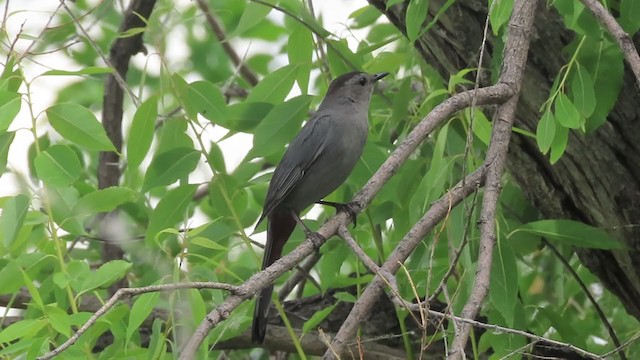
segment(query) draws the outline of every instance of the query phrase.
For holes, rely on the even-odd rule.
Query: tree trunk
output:
[[[572,219],[605,229],[625,244],[629,249],[613,251],[590,249],[577,249],[580,259],[622,303],[630,314],[640,320],[640,226],[636,225],[640,217],[640,109],[640,96],[631,72],[625,68],[624,82],[616,104],[608,116],[607,122],[590,135],[584,136],[571,131],[566,152],[555,165],[550,165],[549,160],[541,154],[534,140],[514,133],[509,158],[509,170],[528,198],[545,218]],[[486,1],[462,0],[456,2],[441,15],[436,25],[415,42],[415,46],[426,62],[436,69],[446,80],[461,69],[476,67],[487,10]],[[562,50],[574,38],[574,33],[565,28],[560,16],[543,2],[534,25],[535,30],[519,105],[516,126],[535,133],[540,114],[538,110],[548,96],[555,76],[568,61]],[[405,33],[405,2],[395,5],[386,10],[386,0],[368,0],[371,4],[383,12],[398,29]],[[489,35],[482,68],[491,69],[495,39]],[[444,4],[445,0],[434,0],[429,3],[430,11],[429,22]],[[488,70],[481,80],[481,87],[491,84]],[[636,34],[634,41],[637,48],[640,40]]]

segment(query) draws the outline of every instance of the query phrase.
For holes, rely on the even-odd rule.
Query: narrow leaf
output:
[[[540,150],[543,154],[547,154],[551,148],[554,139],[556,128],[555,120],[551,111],[547,110],[542,116],[538,124],[536,132],[536,139],[538,146]]]
[[[195,169],[200,158],[201,153],[195,149],[183,147],[178,147],[160,154],[153,159],[147,171],[142,188],[143,192],[158,186],[164,186],[169,185],[186,176]]]
[[[148,151],[152,141],[155,122],[158,115],[157,104],[157,96],[152,96],[139,106],[134,115],[127,143],[127,153],[128,167],[135,169],[141,164]]]
[[[576,67],[571,80],[571,92],[574,103],[577,109],[583,117],[587,118],[592,115],[595,109],[597,101],[596,99],[593,80],[587,70],[581,64],[575,63]]]
[[[101,266],[87,278],[85,280],[78,292],[78,296],[89,291],[99,288],[105,287],[124,277],[127,271],[131,268],[132,264],[123,260],[114,260],[106,263]]]
[[[149,218],[149,223],[145,237],[145,243],[149,245],[154,239],[157,233],[166,228],[171,227],[180,221],[184,218],[184,214],[189,204],[191,203],[193,194],[197,187],[194,185],[183,185],[170,191],[160,200],[155,208],[152,212]]]
[[[4,174],[7,164],[8,155],[10,147],[15,137],[15,132],[6,132],[1,134],[0,135],[0,175]]]
[[[75,144],[90,150],[101,151],[115,151],[116,149],[108,138],[104,129],[98,121],[93,113],[86,108],[80,105],[68,103],[62,103],[49,107],[46,111],[50,124],[62,137]]]
[[[126,329],[126,342],[130,340],[133,333],[137,331],[140,326],[153,310],[158,302],[159,298],[160,292],[151,292],[140,295],[133,304],[129,313],[129,318],[128,325]]]
[[[422,28],[422,24],[423,24],[427,17],[428,11],[428,0],[411,0],[407,8],[406,15],[406,29],[407,37],[412,44],[418,37]]]
[[[78,200],[73,210],[74,214],[82,215],[95,214],[112,211],[122,204],[135,201],[137,197],[136,192],[131,189],[123,187],[114,187],[116,186],[94,191],[87,194]]]
[[[111,73],[113,72],[113,69],[109,67],[90,66],[79,70],[74,71],[62,70],[58,70],[56,69],[47,71],[41,75],[43,76],[54,75],[58,76],[61,75],[65,76],[84,75],[91,75]]]
[[[63,187],[70,185],[79,177],[82,172],[82,168],[80,161],[76,152],[66,145],[53,145],[42,152],[36,157],[34,163],[36,172],[39,178],[47,184],[52,186]]]
[[[289,100],[282,104],[276,105],[271,111],[257,127],[254,133],[254,137],[253,141],[254,145],[250,152],[252,157],[261,156],[266,156],[284,148],[285,144],[293,138],[300,128],[300,124],[305,117],[311,101],[312,97],[307,95],[302,95]]]
[[[607,249],[622,249],[623,245],[618,241],[610,236],[605,230],[579,222],[570,220],[541,220],[522,225],[513,232],[523,231],[544,237],[550,240],[584,248]]]
[[[287,65],[269,74],[263,78],[257,86],[253,88],[246,100],[248,102],[266,102],[276,104],[283,102],[285,98],[290,92],[298,73],[298,65]]]
[[[12,122],[19,112],[21,107],[21,98],[19,94],[15,92],[0,90],[0,132],[4,132],[8,129]]]
[[[554,102],[555,108],[555,117],[558,122],[563,126],[567,128],[576,129],[580,128],[582,123],[580,114],[573,103],[571,101],[565,94],[561,92],[557,96]]]
[[[20,194],[11,198],[4,204],[0,218],[1,229],[4,240],[4,244],[7,248],[13,243],[21,229],[30,204],[30,198],[26,195]]]

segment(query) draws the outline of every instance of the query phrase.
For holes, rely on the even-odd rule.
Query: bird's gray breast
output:
[[[299,211],[320,200],[335,190],[345,181],[356,165],[362,154],[368,133],[368,124],[366,111],[362,113],[351,113],[349,117],[343,119],[332,117],[324,121],[332,121],[325,139],[322,150],[316,159],[306,171],[303,178],[287,197],[286,202],[292,208]]]

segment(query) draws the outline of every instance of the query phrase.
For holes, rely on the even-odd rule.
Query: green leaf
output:
[[[51,126],[63,137],[74,144],[85,148],[89,150],[102,151],[115,151],[116,149],[108,138],[104,129],[98,121],[93,113],[86,108],[80,105],[68,103],[62,103],[49,107],[46,111]]]
[[[0,90],[0,132],[4,132],[8,129],[12,122],[19,112],[21,107],[21,98],[19,94],[15,92]]]
[[[34,163],[36,172],[38,176],[42,181],[51,186],[62,187],[68,186],[78,179],[82,172],[82,168],[80,161],[76,152],[66,145],[53,145],[42,152],[36,157]]]
[[[272,9],[271,7],[256,3],[249,2],[246,6],[235,29],[227,35],[228,39],[241,35],[250,29],[254,27],[264,20],[268,14]],[[274,4],[276,2],[267,0],[266,2]]]
[[[127,153],[128,167],[134,169],[140,165],[147,153],[152,142],[155,123],[158,115],[157,100],[157,96],[151,96],[139,106],[134,115],[131,128],[129,132],[129,136],[127,140]]]
[[[336,307],[340,303],[336,301],[336,303],[317,312],[313,314],[311,318],[304,323],[303,328],[303,334],[308,333],[318,327],[318,326],[323,320],[327,318]]]
[[[419,37],[423,24],[427,17],[428,13],[428,0],[411,0],[407,8],[406,13],[406,31],[408,40],[412,44]]]
[[[78,292],[78,297],[82,294],[98,288],[103,288],[108,286],[125,276],[128,270],[131,268],[132,264],[123,260],[113,260],[104,264],[89,276],[85,280]]]
[[[82,75],[91,75],[111,73],[113,72],[113,69],[109,67],[89,66],[76,71],[60,70],[55,70],[57,69],[47,71],[41,75],[44,76],[53,75],[57,76],[61,75],[65,76]]]
[[[492,263],[490,286],[489,294],[491,302],[504,318],[507,326],[513,327],[515,318],[515,304],[518,300],[518,273],[515,256],[510,246],[502,242],[495,248]]]
[[[498,35],[501,27],[509,21],[513,7],[513,0],[492,0],[493,2],[491,11],[490,16],[490,22],[493,33],[496,37]]]
[[[613,108],[618,100],[619,94],[622,87],[624,75],[624,59],[617,45],[603,36],[598,39],[594,39],[587,37],[578,56],[578,62],[588,70],[594,81],[594,89],[597,89],[597,102],[593,113],[587,120],[585,128],[587,133],[591,133],[607,121],[607,117],[609,113]]]
[[[15,137],[15,132],[7,132],[0,134],[0,176],[5,173],[6,168],[7,164],[8,155],[10,147]]]
[[[81,197],[76,204],[73,210],[74,214],[83,215],[95,214],[109,212],[121,205],[128,202],[134,202],[137,197],[137,193],[131,189],[123,187],[117,187],[115,186],[91,192]]]
[[[576,107],[582,116],[586,118],[590,117],[593,113],[595,109],[597,101],[596,99],[593,81],[590,74],[588,72],[584,67],[577,63],[575,63],[576,67],[571,80],[571,93]]]
[[[0,224],[5,246],[8,247],[13,243],[21,229],[29,207],[30,201],[29,195],[20,194],[11,198],[4,204],[2,212],[0,215]]]
[[[512,235],[518,232],[525,232],[537,235],[555,241],[569,245],[585,248],[604,249],[622,249],[623,245],[618,241],[609,235],[605,230],[579,222],[570,220],[541,220],[522,225],[511,233]]]
[[[192,200],[192,197],[198,187],[194,185],[184,185],[169,191],[159,202],[149,217],[149,223],[145,237],[145,244],[150,245],[159,231],[173,226],[184,218],[185,211]]]
[[[46,321],[43,319],[24,319],[8,326],[0,331],[0,343],[8,343],[16,339],[23,338],[30,338],[36,335],[42,328],[46,326]]]
[[[269,74],[263,78],[257,86],[253,88],[245,101],[248,102],[266,102],[274,104],[278,104],[284,101],[284,100],[291,90],[298,74],[298,65],[287,65]]]
[[[555,120],[551,111],[547,110],[541,117],[537,127],[536,134],[536,139],[538,146],[540,150],[543,154],[547,154],[551,148],[553,141],[555,136],[556,128]]]
[[[72,234],[80,235],[85,233],[84,227],[75,219],[75,215],[72,211],[79,197],[79,192],[73,187],[67,187],[63,188],[55,187],[51,187],[47,189],[49,205],[51,206],[52,214],[54,221],[58,224],[65,230]]]
[[[160,292],[150,292],[140,295],[134,302],[129,313],[129,318],[128,325],[126,329],[126,342],[129,342],[133,333],[137,331],[140,326],[153,310],[158,302],[159,298]]]
[[[568,144],[569,129],[563,126],[556,126],[555,131],[555,135],[552,144],[551,143],[550,162],[551,164],[555,164],[561,157],[564,153]]]
[[[209,120],[215,121],[223,117],[226,111],[226,102],[224,97],[218,86],[210,82],[204,81],[197,81],[188,85],[188,96],[186,104],[191,110],[191,111],[199,113],[204,117]]]
[[[230,105],[228,108],[225,116],[217,120],[216,124],[233,131],[240,132],[252,132],[255,128],[273,108],[273,104],[262,102],[253,103],[244,101],[240,103]]]
[[[386,72],[395,73],[397,72],[401,65],[405,63],[406,55],[404,52],[381,52],[374,57],[369,60],[364,66],[365,71],[372,73]]]
[[[291,29],[287,45],[287,53],[290,64],[297,64],[299,68],[296,79],[302,94],[308,94],[309,79],[311,68],[313,52],[313,40],[311,31],[302,25],[297,23]]]
[[[58,307],[54,305],[46,305],[45,308],[45,314],[48,319],[48,323],[58,332],[63,335],[67,337],[71,337],[71,327],[70,316],[65,311]]]
[[[9,294],[16,293],[20,288],[23,284],[23,279],[21,274],[22,270],[18,264],[14,260],[10,260],[2,265],[4,265],[0,270],[0,278],[4,280],[0,282],[0,294]],[[0,331],[0,335],[3,333]]]
[[[209,164],[217,171],[223,173],[227,173],[224,157],[222,152],[220,148],[216,142],[212,142],[208,154],[208,160]]]
[[[636,34],[640,29],[640,17],[637,15],[640,14],[640,0],[620,0],[620,16],[618,20],[621,25],[627,34]]]
[[[191,239],[190,240],[190,245],[195,245],[210,249],[217,250],[227,250],[227,247],[223,246],[219,244],[214,241],[204,237],[198,236]]]
[[[195,149],[183,147],[178,147],[160,154],[154,158],[148,168],[142,188],[142,193],[155,187],[169,185],[186,176],[195,169],[200,158],[201,153]]]
[[[576,129],[580,128],[583,123],[582,119],[583,119],[573,103],[571,101],[565,94],[561,92],[557,96],[554,102],[555,110],[555,119],[563,126],[567,128]]]
[[[253,141],[254,146],[247,157],[250,158],[258,156],[267,156],[276,152],[284,149],[285,144],[292,139],[295,134],[300,131],[300,124],[306,116],[312,97],[308,95],[302,95],[291,99],[284,103],[275,106],[260,124],[255,129]]]

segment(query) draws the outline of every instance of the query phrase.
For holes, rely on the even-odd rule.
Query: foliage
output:
[[[361,161],[344,186],[325,200],[346,202],[358,191],[418,122],[443,99],[473,85],[473,69],[464,69],[442,80],[410,44],[423,33],[433,30],[426,0],[409,1],[406,38],[369,4],[350,14],[348,26],[361,32],[330,34],[299,0],[281,0],[276,3],[290,13],[286,17],[261,3],[232,0],[210,0],[210,7],[225,29],[232,45],[256,42],[243,63],[262,80],[254,88],[241,76],[193,1],[176,7],[173,1],[159,1],[145,28],[118,34],[123,11],[113,2],[77,1],[71,6],[79,25],[62,9],[53,15],[54,24],[37,39],[34,33],[21,33],[21,39],[36,42],[26,57],[7,48],[17,33],[3,28],[3,53],[7,59],[0,78],[0,165],[4,179],[14,179],[16,191],[1,198],[0,235],[0,294],[7,308],[16,304],[21,288],[31,300],[0,321],[0,358],[35,357],[62,343],[96,311],[85,305],[108,300],[108,287],[125,278],[131,287],[189,281],[213,281],[240,284],[260,268],[262,254],[251,242],[253,225],[260,214],[272,168],[311,110],[316,108],[331,78],[353,69],[393,74],[374,95],[370,111],[370,136]],[[498,245],[493,264],[490,300],[483,313],[491,323],[530,331],[600,353],[613,349],[611,339],[584,292],[555,256],[541,245],[541,236],[554,243],[601,303],[621,338],[632,336],[638,325],[573,255],[572,247],[619,248],[618,242],[601,229],[562,220],[543,220],[506,175],[498,216]],[[385,259],[426,209],[466,174],[481,166],[490,137],[491,119],[478,109],[462,111],[442,125],[397,173],[361,216],[353,233],[363,250],[374,259]],[[555,0],[553,6],[577,37],[567,49],[568,62],[555,77],[554,88],[540,111],[541,120],[535,135],[540,151],[554,163],[563,155],[571,133],[589,134],[602,125],[615,102],[622,81],[623,59],[615,44],[578,1]],[[71,347],[60,358],[170,358],[203,317],[227,295],[221,290],[182,290],[169,293],[148,293],[114,307]],[[451,210],[444,224],[428,236],[406,263],[407,273],[398,275],[400,295],[408,299],[431,296],[446,274],[455,249],[467,238],[454,276],[445,283],[455,314],[459,313],[472,286],[478,246],[478,196]],[[116,39],[143,32],[147,55],[137,55],[125,78],[137,100],[125,92],[124,147],[120,152],[124,171],[119,185],[99,190],[97,174],[99,152],[117,149],[100,124],[103,80],[112,71],[95,51],[105,54]],[[361,289],[369,278],[356,257],[336,238],[322,248],[323,257],[315,268],[322,291],[357,282]],[[247,302],[209,335],[207,347],[243,333],[250,326],[252,306]],[[499,358],[527,344],[521,337],[487,332],[475,340],[478,351]],[[491,32],[498,37],[504,36],[513,1],[499,1],[490,14]],[[102,235],[116,237],[127,254],[126,259],[102,262]],[[29,147],[22,174],[19,154],[11,153],[19,133],[28,134]],[[334,213],[320,207],[307,221],[313,229]],[[53,102],[44,106],[37,100],[52,82],[62,84],[52,95]],[[114,339],[100,355],[91,353],[101,336],[110,331]],[[620,21],[630,30],[639,29],[638,19],[621,11]],[[311,332],[333,307],[311,318],[304,329]],[[101,214],[117,210],[117,217],[100,230]],[[284,248],[287,253],[303,240],[298,229]],[[64,62],[42,62],[37,53],[51,52]],[[211,180],[204,198],[194,199],[198,186]],[[154,309],[164,309],[167,317],[147,319]],[[619,7],[638,7],[638,1],[622,0]],[[238,86],[250,95],[242,98],[232,94]],[[314,286],[305,286],[304,296],[319,293]],[[220,353],[202,351],[201,358],[217,358]],[[90,40],[81,32],[80,26],[92,28]],[[18,125],[18,115],[28,118],[26,125]],[[467,150],[467,132],[475,135]],[[628,352],[639,356],[637,345]]]

